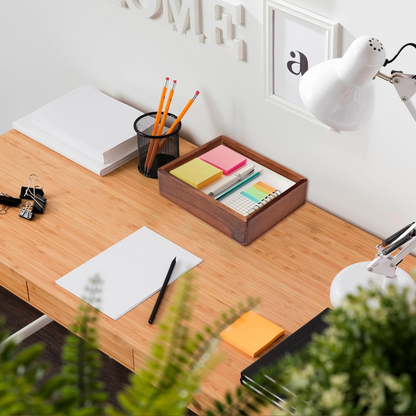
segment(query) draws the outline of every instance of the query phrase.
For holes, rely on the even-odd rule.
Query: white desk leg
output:
[[[39,318],[25,327],[20,330],[9,337],[0,344],[0,350],[7,343],[13,341],[17,344],[21,342],[47,325],[53,321],[50,317],[44,315]]]

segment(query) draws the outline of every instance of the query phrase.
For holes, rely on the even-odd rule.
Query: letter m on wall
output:
[[[205,42],[205,36],[201,33],[200,26],[200,15],[199,6],[200,8],[199,0],[163,0],[163,6],[168,18],[168,22],[172,24],[174,30],[176,30],[181,34],[185,34],[190,37],[195,39],[200,43]]]

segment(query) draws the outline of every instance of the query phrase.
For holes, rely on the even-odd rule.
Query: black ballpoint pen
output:
[[[158,309],[162,299],[165,291],[167,287],[174,268],[176,263],[176,257],[175,257],[172,262],[169,269],[162,287],[160,291],[149,320],[149,324],[152,324],[155,318]]]

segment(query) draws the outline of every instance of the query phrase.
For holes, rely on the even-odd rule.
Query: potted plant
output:
[[[322,415],[364,415],[401,414],[416,415],[416,301],[409,302],[408,292],[399,292],[393,285],[384,292],[378,289],[362,290],[355,296],[349,296],[342,306],[330,312],[326,317],[329,327],[320,335],[316,335],[308,346],[295,355],[285,357],[269,375],[276,383],[271,382],[264,374],[260,374],[256,380],[270,391],[280,394],[282,385],[292,393],[286,393],[284,408],[288,410],[272,409],[277,414]],[[234,396],[217,405],[209,414],[240,414],[231,408],[240,399]],[[246,413],[253,413],[253,409],[246,409]]]

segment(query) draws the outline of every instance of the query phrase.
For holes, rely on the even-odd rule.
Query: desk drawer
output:
[[[136,371],[142,368],[144,368],[144,366],[146,362],[146,355],[140,352],[136,349],[133,350],[134,358],[134,371]]]
[[[43,290],[30,282],[28,282],[28,286],[30,297],[30,303],[35,307],[62,325],[67,328],[73,323],[77,312],[76,310],[62,303],[54,297],[47,293]],[[134,370],[133,359],[133,351],[131,346],[114,334],[102,327],[98,326],[99,344],[100,350],[126,367],[133,371]]]
[[[133,348],[127,343],[111,332],[100,327],[98,330],[99,334],[99,340],[100,350],[126,367],[132,371],[134,371],[134,367]]]
[[[29,301],[28,296],[28,292],[26,282],[26,280],[22,278],[19,274],[3,264],[0,264],[0,285],[2,286],[14,294],[27,302]]]

